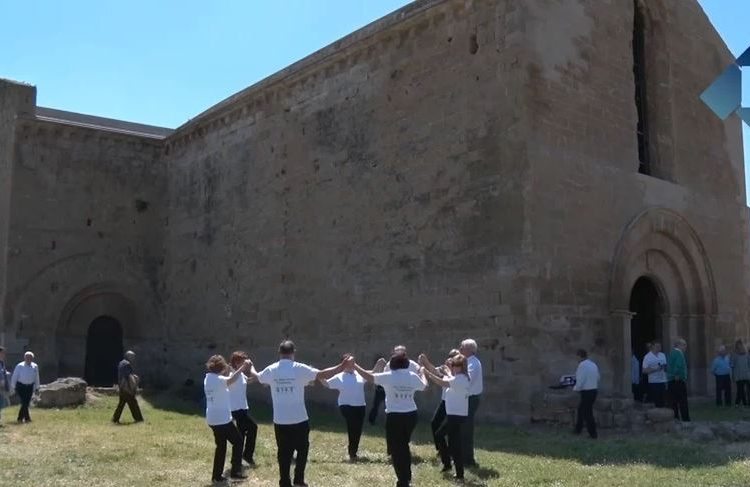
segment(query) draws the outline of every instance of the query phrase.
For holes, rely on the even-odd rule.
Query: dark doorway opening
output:
[[[647,277],[640,277],[635,283],[631,292],[630,305],[630,311],[635,313],[631,320],[631,350],[640,362],[648,351],[646,344],[653,341],[661,342],[663,338],[662,329],[662,315],[664,311],[662,300],[655,283]]]
[[[107,316],[98,317],[90,324],[87,335],[85,367],[84,377],[89,385],[96,386],[109,387],[117,383],[117,366],[123,355],[123,332],[120,323],[114,318]]]

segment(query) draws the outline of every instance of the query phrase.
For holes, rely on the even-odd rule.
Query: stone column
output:
[[[684,336],[688,344],[687,354],[688,364],[688,382],[690,386],[690,394],[695,395],[706,395],[709,389],[708,382],[708,374],[707,351],[711,346],[708,339],[706,331],[706,319],[705,315],[696,315],[692,314],[687,316],[687,336]]]
[[[634,313],[628,310],[620,309],[611,311],[613,332],[615,355],[612,358],[612,364],[621,370],[615,370],[613,384],[612,383],[613,390],[621,393],[628,397],[631,393],[631,321]]]

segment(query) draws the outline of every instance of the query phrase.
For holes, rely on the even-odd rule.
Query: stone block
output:
[[[736,441],[750,441],[750,422],[744,421],[740,421],[740,422],[733,424],[733,428],[735,435]]]
[[[608,398],[597,398],[594,404],[594,410],[599,411],[611,411],[612,409],[613,400]]]
[[[86,390],[87,384],[82,378],[63,378],[41,386],[39,391],[39,395],[35,398],[34,403],[37,407],[44,408],[55,408],[73,406],[84,404],[86,400]]]
[[[703,443],[701,442],[711,441],[715,439],[714,433],[708,425],[702,424],[697,424],[690,432],[688,436],[689,439],[697,443]]]
[[[727,441],[737,441],[737,433],[734,428],[734,425],[730,422],[725,422],[721,421],[723,422],[718,422],[711,425],[712,433],[718,438]]]
[[[614,427],[619,428],[629,428],[631,425],[631,415],[624,413],[614,413],[613,416]]]
[[[659,423],[672,422],[674,419],[674,413],[672,409],[664,408],[651,408],[646,411],[646,415],[647,419],[654,423]]]

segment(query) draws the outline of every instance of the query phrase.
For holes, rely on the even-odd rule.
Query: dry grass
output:
[[[114,425],[108,421],[115,403],[115,398],[103,397],[84,407],[65,410],[32,410],[33,424],[15,425],[16,406],[3,411],[4,428],[0,428],[0,484],[10,486],[73,486],[209,485],[213,441],[210,431],[193,405],[162,395],[141,399],[146,423]],[[717,443],[694,445],[657,436],[641,437],[604,436],[595,442],[560,431],[540,430],[526,431],[514,428],[484,427],[478,437],[480,469],[467,472],[468,485],[485,486],[591,486],[684,485],[750,486],[750,471],[747,459],[748,445],[724,445]],[[364,462],[352,465],[344,462],[346,437],[339,417],[331,407],[311,410],[311,452],[306,477],[311,486],[330,487],[394,485],[395,481],[392,469],[385,455],[382,426],[366,427],[361,450]],[[260,408],[254,413],[260,420],[256,469],[248,470],[249,480],[231,485],[278,486],[273,432],[267,408]],[[418,426],[412,451],[415,455],[414,487],[453,485],[441,475],[434,450],[429,442],[428,422],[424,419]]]

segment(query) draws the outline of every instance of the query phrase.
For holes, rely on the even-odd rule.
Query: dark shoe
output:
[[[221,483],[226,482],[227,479],[225,477],[221,476],[222,477],[212,478],[212,482],[215,483]]]
[[[241,472],[234,472],[230,473],[230,478],[235,479],[246,479],[247,477],[248,476]]]
[[[303,481],[301,482],[294,482],[293,485],[295,487],[308,487],[308,484]]]
[[[354,455],[349,455],[349,462],[352,463],[356,463],[359,459],[357,455],[356,454]]]
[[[138,419],[135,419],[134,422],[137,423],[144,422],[144,419],[142,418]]]
[[[254,467],[257,465],[252,457],[243,457],[243,460],[249,465],[253,467]]]
[[[465,467],[472,468],[479,468],[479,464],[475,461],[471,462],[467,462],[465,463]]]

